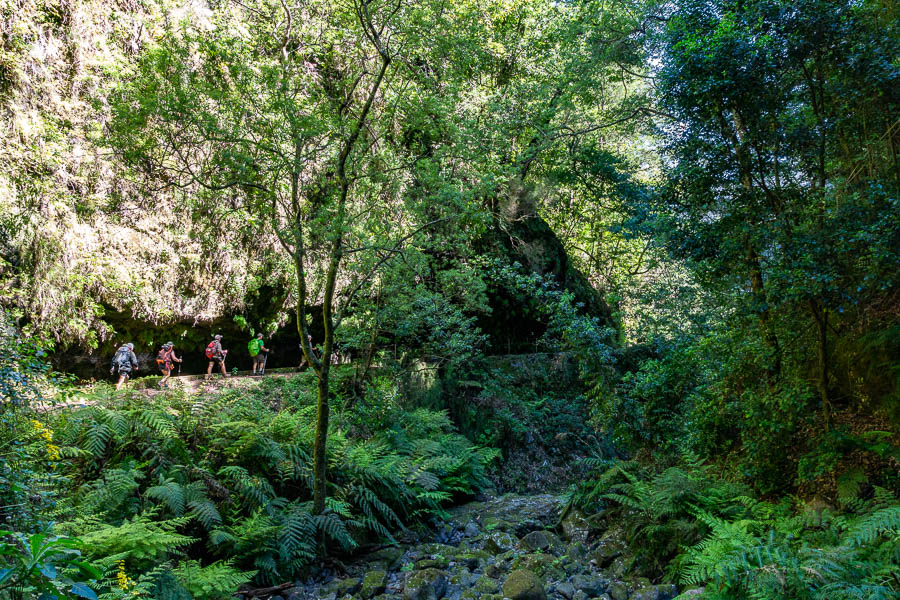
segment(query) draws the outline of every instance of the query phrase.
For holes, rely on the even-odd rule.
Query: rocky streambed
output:
[[[283,590],[270,600],[477,600],[670,600],[678,594],[674,585],[651,585],[649,580],[627,576],[627,549],[614,529],[601,530],[577,512],[570,511],[561,519],[562,501],[557,495],[522,496],[508,495],[455,508],[431,541],[384,548],[364,556],[347,567],[347,575]]]

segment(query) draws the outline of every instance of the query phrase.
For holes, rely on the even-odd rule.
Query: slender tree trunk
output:
[[[827,331],[828,327],[828,314],[826,309],[814,300],[810,300],[809,304],[812,315],[816,325],[817,337],[817,386],[821,400],[825,430],[830,431],[832,423],[832,406],[828,382],[830,369],[829,360]]]
[[[318,381],[317,408],[317,423],[314,450],[314,488],[313,511],[315,515],[324,512],[327,493],[327,472],[326,451],[329,418],[330,414],[329,399],[329,383],[330,367],[329,363],[323,363],[321,370],[317,373]]]

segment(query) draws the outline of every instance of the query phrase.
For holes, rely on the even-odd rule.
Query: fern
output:
[[[173,571],[175,578],[191,595],[196,600],[226,600],[232,597],[233,593],[242,585],[250,581],[255,575],[256,571],[242,571],[235,569],[229,561],[221,561],[202,567],[198,561],[185,561],[177,566]]]

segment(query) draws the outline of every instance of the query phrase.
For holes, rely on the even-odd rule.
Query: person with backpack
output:
[[[174,353],[174,343],[168,342],[162,346],[157,357],[157,363],[158,367],[164,376],[159,383],[160,389],[168,389],[167,381],[171,375],[175,362],[181,363],[182,359],[176,357]]]
[[[269,349],[264,346],[263,335],[260,331],[255,338],[251,339],[248,345],[248,350],[253,361],[252,366],[252,375],[264,375],[266,359]]]
[[[116,384],[116,391],[119,391],[124,384],[130,377],[133,370],[137,371],[139,367],[138,361],[133,351],[134,343],[127,343],[118,348],[112,360],[110,374],[118,374],[118,380]]]
[[[212,342],[209,343],[206,349],[206,356],[209,360],[207,375],[207,379],[211,378],[212,372],[214,365],[218,364],[221,370],[223,376],[227,377],[225,361],[228,351],[223,349],[221,343],[222,335],[216,334]]]

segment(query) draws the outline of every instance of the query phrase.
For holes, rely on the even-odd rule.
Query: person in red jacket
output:
[[[167,381],[170,376],[175,363],[181,363],[183,360],[175,356],[174,350],[174,346],[172,342],[168,342],[162,346],[158,354],[157,361],[158,366],[164,377],[159,382],[160,389],[168,389]]]
[[[212,371],[215,365],[218,365],[221,370],[222,375],[226,377],[228,376],[226,370],[225,361],[228,351],[223,349],[221,343],[222,335],[218,334],[214,336],[214,340],[207,346],[206,353],[209,360],[207,375],[207,379],[211,378]]]

